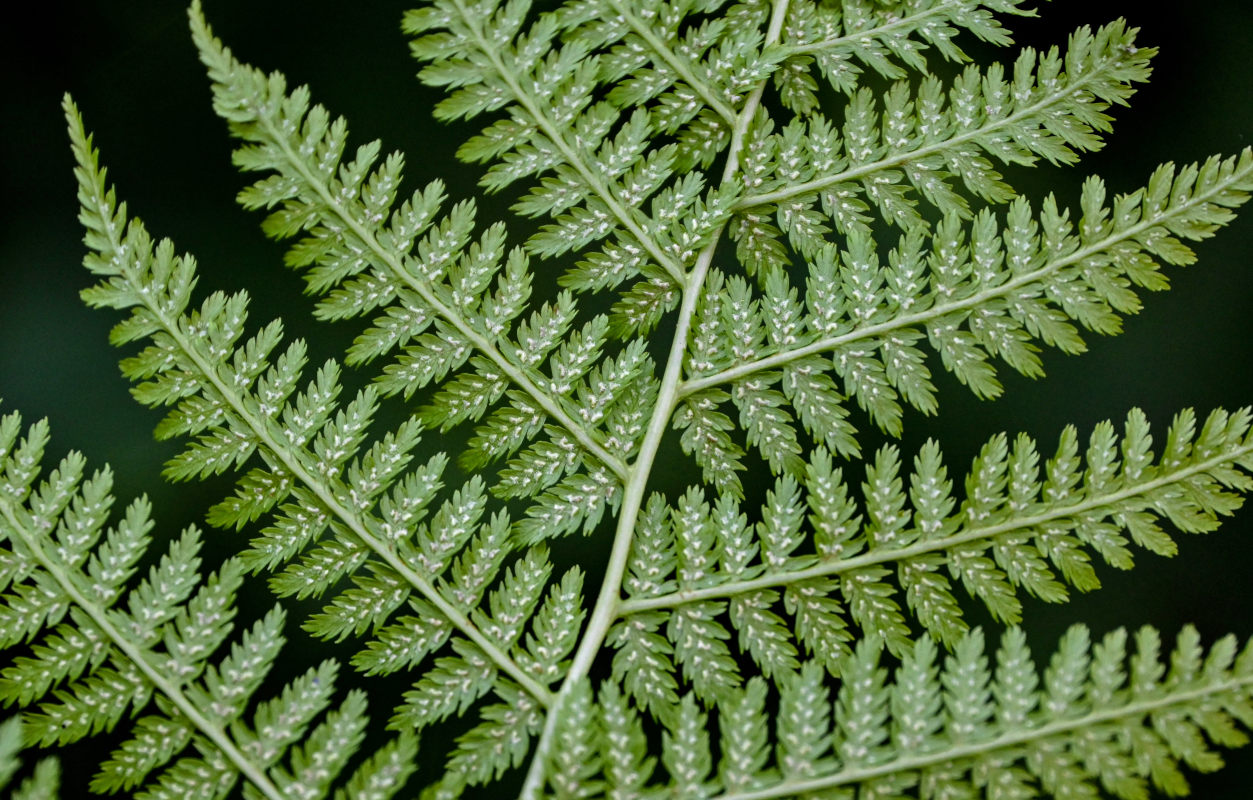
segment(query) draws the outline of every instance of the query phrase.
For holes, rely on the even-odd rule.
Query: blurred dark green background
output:
[[[146,491],[154,498],[158,522],[171,532],[200,518],[224,487],[168,487],[159,480],[160,465],[173,451],[150,437],[157,415],[132,403],[105,338],[116,317],[83,308],[76,295],[85,285],[70,159],[59,105],[63,91],[73,93],[130,210],[202,261],[202,287],[250,290],[259,319],[283,315],[296,335],[312,330],[299,278],[280,266],[281,248],[263,239],[255,216],[238,211],[233,198],[243,182],[230,166],[225,126],[211,113],[208,90],[188,37],[181,3],[123,1],[22,4],[31,17],[0,23],[5,80],[0,149],[0,393],[5,409],[52,420],[55,453],[78,447],[96,464],[114,464],[122,499]],[[1128,321],[1123,337],[1089,340],[1090,353],[1076,359],[1046,353],[1047,380],[1034,382],[1005,374],[1006,397],[981,403],[947,380],[939,418],[906,417],[911,443],[931,435],[942,441],[951,465],[966,463],[979,443],[995,432],[1025,430],[1050,443],[1067,421],[1086,431],[1099,419],[1120,419],[1137,404],[1163,429],[1178,407],[1234,407],[1253,402],[1253,219],[1252,214],[1200,248],[1200,265],[1173,273],[1174,291],[1147,299],[1145,313]],[[1100,24],[1123,14],[1142,29],[1143,44],[1162,46],[1154,79],[1117,118],[1116,132],[1106,151],[1086,157],[1077,170],[1041,169],[1034,185],[1019,184],[1037,198],[1051,185],[1071,205],[1083,174],[1104,174],[1114,192],[1136,187],[1161,160],[1189,161],[1253,145],[1253,70],[1249,68],[1253,7],[1234,0],[1171,5],[1168,15],[1127,0],[1042,3],[1047,19],[1012,22],[1023,44],[1059,43],[1078,24]],[[428,112],[437,95],[419,86],[397,23],[405,3],[257,2],[206,0],[206,11],[216,30],[243,59],[311,85],[316,99],[350,119],[357,144],[374,137],[407,152],[411,182],[444,176],[455,199],[472,195],[477,172],[455,164],[452,151],[468,130],[435,126]],[[1026,625],[1040,641],[1053,640],[1071,620],[1086,620],[1098,635],[1118,625],[1157,624],[1169,633],[1194,620],[1209,640],[1226,631],[1253,635],[1253,514],[1245,513],[1205,540],[1186,538],[1173,562],[1146,556],[1130,574],[1101,569],[1104,589],[1059,608],[1028,604]],[[1196,797],[1253,797],[1253,753],[1241,751],[1224,774],[1195,780]],[[488,202],[484,219],[502,215],[503,208]],[[314,354],[334,353],[333,342]]]

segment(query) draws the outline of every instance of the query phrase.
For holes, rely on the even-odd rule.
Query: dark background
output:
[[[163,2],[71,2],[22,5],[33,17],[0,25],[5,86],[0,95],[0,397],[5,411],[19,409],[29,421],[45,416],[52,422],[54,454],[81,448],[95,465],[111,463],[117,472],[117,493],[124,501],[146,490],[153,498],[160,528],[172,532],[199,519],[225,486],[170,487],[159,480],[160,465],[174,450],[150,436],[158,415],[133,403],[105,338],[116,316],[86,310],[76,295],[90,281],[83,270],[70,155],[59,105],[63,91],[73,93],[128,206],[159,236],[169,236],[202,262],[202,288],[247,288],[254,296],[255,321],[282,315],[295,336],[313,331],[298,276],[280,267],[281,247],[263,239],[256,216],[239,211],[233,197],[244,182],[230,166],[225,126],[211,112],[208,87],[186,31],[183,5]],[[1201,247],[1198,266],[1172,273],[1174,290],[1147,298],[1145,313],[1128,321],[1123,337],[1089,339],[1090,352],[1077,359],[1046,353],[1047,379],[1034,382],[1005,373],[1006,397],[983,403],[945,381],[939,418],[906,417],[910,439],[939,438],[955,471],[993,432],[1027,430],[1049,448],[1063,424],[1075,422],[1084,436],[1099,419],[1121,420],[1130,406],[1142,406],[1161,433],[1176,408],[1236,407],[1253,401],[1253,276],[1253,217],[1245,217]],[[1083,174],[1105,175],[1112,191],[1133,190],[1162,160],[1193,161],[1214,153],[1233,154],[1253,142],[1253,75],[1246,50],[1253,39],[1253,8],[1236,0],[1189,3],[1158,15],[1129,0],[1043,4],[1046,20],[1011,20],[1020,43],[1059,45],[1077,24],[1100,24],[1123,14],[1142,28],[1141,43],[1161,46],[1154,79],[1118,115],[1110,145],[1071,170],[1040,169],[1036,184],[1018,183],[1033,198],[1054,186],[1064,202],[1074,206]],[[406,4],[208,0],[206,11],[218,34],[245,60],[312,86],[316,99],[349,118],[356,144],[375,137],[408,153],[409,179],[418,184],[442,175],[455,199],[472,195],[478,172],[456,165],[451,154],[470,129],[439,127],[429,117],[436,94],[419,86],[397,23]],[[1144,555],[1133,573],[1100,568],[1104,589],[1057,608],[1028,603],[1026,624],[1042,651],[1073,619],[1086,621],[1097,636],[1116,626],[1154,623],[1169,635],[1191,620],[1209,641],[1227,631],[1253,635],[1249,566],[1253,550],[1253,516],[1246,511],[1209,538],[1184,538],[1173,562]],[[1232,754],[1228,771],[1193,781],[1198,797],[1244,797],[1253,781],[1253,756],[1243,751]],[[488,202],[482,218],[500,217],[504,210]],[[335,353],[335,341],[314,355]]]

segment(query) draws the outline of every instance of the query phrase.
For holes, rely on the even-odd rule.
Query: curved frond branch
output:
[[[1089,512],[1119,507],[1129,500],[1148,496],[1165,487],[1185,483],[1188,479],[1253,455],[1253,442],[1240,449],[1172,472],[1162,474],[1150,481],[1106,494],[1086,497],[1081,502],[1053,507],[1047,511],[984,527],[972,526],[940,539],[924,540],[904,548],[877,550],[842,559],[818,563],[782,572],[764,572],[754,578],[714,585],[707,588],[682,590],[654,596],[624,599],[619,606],[621,616],[709,600],[723,599],[766,589],[807,582],[814,579],[839,575],[872,566],[899,562],[930,553],[947,551],[966,543],[987,541],[1022,531],[1028,532],[1046,525],[1085,515]]]
[[[978,274],[963,243],[941,231],[933,237],[937,251],[953,246],[960,255],[958,263],[940,265],[948,274],[933,277],[931,291],[911,300],[913,310],[885,305],[875,312],[880,317],[828,336],[819,331],[806,342],[684,382],[679,394],[686,397],[787,365],[813,355],[889,338],[891,334],[1001,304],[1014,315],[1016,297],[1041,305],[1058,305],[1067,316],[1079,316],[1068,306],[1065,294],[1053,292],[1051,282],[1071,273],[1069,280],[1109,294],[1117,304],[1100,298],[1107,316],[1113,308],[1131,313],[1139,307],[1113,291],[1105,281],[1111,272],[1126,293],[1128,281],[1154,290],[1165,286],[1153,260],[1186,266],[1196,258],[1180,240],[1204,240],[1233,218],[1231,211],[1246,202],[1253,185],[1253,149],[1229,159],[1212,158],[1201,165],[1189,165],[1177,171],[1172,163],[1159,167],[1146,187],[1116,198],[1111,209],[1104,205],[1104,185],[1094,179],[1085,189],[1084,220],[1076,237],[1065,214],[1057,211],[1051,200],[1046,203],[1042,237],[1024,201],[1010,209],[1010,222],[1001,241],[994,235],[981,243],[992,250],[979,255],[986,261],[1002,255],[1012,267],[987,282]],[[1098,318],[1107,331],[1117,330]]]
[[[199,531],[189,527],[136,584],[131,577],[152,554],[150,507],[145,498],[130,504],[117,524],[104,531],[113,503],[111,474],[107,468],[85,477],[85,458],[73,451],[53,470],[41,476],[41,460],[48,438],[46,422],[35,423],[20,441],[21,421],[15,412],[0,420],[0,559],[5,603],[0,616],[0,647],[30,644],[0,671],[0,702],[24,707],[24,736],[31,743],[65,745],[123,725],[130,730],[92,777],[91,791],[106,794],[143,787],[138,796],[153,798],[226,797],[242,775],[245,795],[276,800],[298,796],[314,800],[325,797],[361,743],[367,723],[365,693],[350,691],[339,708],[327,710],[334,697],[338,665],[329,659],[286,684],[277,695],[264,700],[257,696],[283,647],[283,610],[277,605],[221,653],[232,633],[244,568],[239,559],[228,559],[207,579],[200,574]],[[350,787],[368,781],[379,800],[390,798],[401,788],[413,768],[378,769],[391,751],[414,755],[417,740],[403,733],[365,762],[347,782]],[[41,765],[29,792],[12,797],[48,797],[56,776]]]
[[[1041,156],[1066,164],[1076,159],[1074,150],[1094,150],[1101,144],[1093,132],[1109,130],[1109,118],[1103,113],[1110,104],[1125,104],[1135,82],[1147,79],[1153,49],[1134,46],[1134,31],[1120,21],[1093,32],[1083,27],[1071,37],[1070,51],[1063,57],[1055,49],[1037,58],[1033,49],[1023,51],[1008,81],[1001,67],[985,76],[971,66],[951,91],[947,108],[934,78],[924,89],[928,96],[907,100],[888,94],[888,101],[898,105],[886,109],[881,132],[868,92],[854,105],[858,120],[845,147],[848,159],[838,171],[802,180],[780,180],[781,186],[743,196],[734,207],[740,212],[781,204],[795,198],[810,197],[840,184],[853,183],[912,164],[926,164],[931,158],[946,166],[991,200],[1011,196],[987,168],[973,163],[979,149],[1007,162],[1032,164]],[[895,129],[903,105],[915,106],[924,120],[916,132],[912,122],[904,135]]]
[[[382,230],[383,213],[371,216],[368,209],[331,185],[332,170],[318,172],[310,168],[311,153],[298,152],[302,146],[301,119],[289,119],[288,110],[295,104],[284,92],[283,83],[275,76],[269,78],[235,58],[212,33],[197,4],[193,4],[190,13],[193,35],[213,82],[219,113],[231,122],[232,133],[243,139],[264,144],[282,156],[282,164],[273,167],[294,184],[286,188],[287,192],[305,191],[316,197],[329,218],[326,223],[334,230],[346,230],[367,249],[369,258],[385,270],[389,278],[413,293],[441,319],[447,322],[465,342],[484,355],[502,374],[623,482],[627,472],[622,459],[607,450],[595,432],[575,419],[556,396],[542,388],[527,368],[505,354],[454,302],[457,297],[440,295],[407,260],[408,255],[396,246],[397,237]],[[275,193],[265,201],[271,205],[282,199]],[[301,227],[313,226],[313,219],[301,220]],[[388,176],[387,180],[398,183],[398,176]]]
[[[866,683],[845,684],[836,695],[834,737],[829,716],[805,735],[817,743],[806,764],[782,765],[781,773],[744,776],[743,784],[708,796],[722,800],[763,800],[803,796],[843,787],[904,789],[925,783],[963,791],[997,788],[1010,797],[1102,786],[1120,797],[1144,797],[1149,784],[1175,797],[1189,793],[1179,762],[1199,771],[1213,771],[1223,760],[1205,744],[1204,735],[1223,747],[1239,747],[1248,741],[1238,725],[1249,726],[1253,686],[1253,662],[1248,645],[1239,653],[1235,636],[1226,636],[1206,654],[1193,627],[1180,632],[1168,669],[1159,662],[1160,634],[1146,626],[1134,634],[1135,651],[1127,658],[1127,632],[1119,628],[1093,646],[1083,625],[1067,631],[1043,675],[1033,664],[1021,630],[1013,627],[1003,636],[991,670],[980,631],[971,631],[940,667],[935,645],[923,638],[896,671],[896,683],[885,683],[886,671],[878,666],[873,644],[860,646],[848,665]],[[794,720],[782,716],[776,720],[780,740],[802,735]],[[807,683],[803,677],[784,690],[785,697]],[[818,687],[818,702],[825,701],[826,690]]]
[[[110,621],[107,609],[86,597],[69,577],[67,568],[42,550],[35,540],[34,532],[22,528],[9,505],[0,500],[0,509],[7,527],[20,538],[34,559],[55,581],[68,600],[82,610],[113,647],[127,659],[149,683],[173,704],[231,763],[258,791],[271,800],[281,800],[286,796],[266,774],[264,769],[245,755],[223,726],[213,724],[183,691],[150,661],[149,654],[137,646]]]
[[[219,415],[227,408],[245,434],[229,436],[234,448],[225,464],[196,467],[191,473],[218,471],[250,454],[256,446],[294,482],[306,488],[313,498],[342,526],[409,585],[507,674],[545,707],[552,704],[552,694],[476,625],[446,590],[440,588],[403,559],[394,543],[381,536],[382,521],[369,517],[332,475],[319,471],[308,448],[292,445],[279,422],[261,412],[263,403],[243,393],[241,382],[227,378],[227,371],[206,353],[206,342],[196,340],[198,323],[182,313],[194,278],[194,265],[187,259],[174,259],[172,243],[164,242],[162,251],[154,254],[151,239],[138,220],[127,221],[124,207],[116,204],[77,110],[67,105],[71,136],[78,164],[82,220],[89,230],[88,244],[99,254],[89,259],[89,269],[106,280],[88,297],[91,304],[122,308],[140,307],[144,313],[118,327],[127,331],[114,339],[120,343],[142,335],[161,334],[164,348],[179,354],[188,367],[179,380],[205,386]],[[180,275],[177,285],[162,285],[162,279],[144,272],[144,263],[151,271],[153,262]],[[242,311],[231,323],[242,328]],[[187,395],[190,386],[179,390]]]
[[[953,588],[957,580],[1000,621],[1016,624],[1021,618],[1020,590],[1052,603],[1067,600],[1070,586],[1085,592],[1101,585],[1091,564],[1096,555],[1119,570],[1133,567],[1132,543],[1159,555],[1172,556],[1177,547],[1158,522],[1165,520],[1184,533],[1207,533],[1240,507],[1253,486],[1253,439],[1248,408],[1232,413],[1213,411],[1198,432],[1194,414],[1185,410],[1172,423],[1156,462],[1148,422],[1140,411],[1129,413],[1121,439],[1108,422],[1099,424],[1090,436],[1085,467],[1074,428],[1064,430],[1056,453],[1044,464],[1031,438],[996,436],[984,447],[965,478],[966,496],[959,508],[937,446],[929,442],[918,455],[908,484],[903,480],[895,447],[883,448],[868,466],[860,506],[826,453],[820,449],[808,469],[808,498],[789,475],[776,482],[756,527],[748,525],[737,504],[724,496],[711,508],[700,491],[692,488],[672,510],[656,495],[640,521],[615,635],[615,672],[645,670],[633,691],[648,708],[660,703],[665,685],[676,687],[675,667],[657,630],[664,624],[677,663],[703,700],[719,699],[740,683],[740,670],[724,640],[731,636],[721,619],[728,614],[741,646],[767,675],[794,668],[797,648],[788,642],[788,626],[774,609],[782,599],[798,639],[834,671],[850,637],[849,619],[899,655],[912,637],[907,613],[938,639],[951,644],[967,630]],[[802,528],[807,504],[812,528]],[[811,538],[813,552],[801,548]]]
[[[84,459],[72,452],[38,492],[32,492],[43,444],[47,439],[47,423],[39,423],[15,451],[13,447],[21,422],[16,412],[0,419],[0,463],[10,480],[0,495],[0,535],[17,547],[2,556],[21,564],[19,574],[41,573],[44,579],[36,581],[41,598],[27,612],[35,612],[32,630],[14,631],[15,618],[8,614],[0,626],[0,634],[6,645],[34,636],[43,625],[51,625],[71,607],[81,611],[79,646],[66,642],[61,656],[64,666],[47,671],[46,677],[11,668],[2,673],[3,698],[10,703],[19,692],[28,702],[41,696],[55,678],[75,677],[93,660],[97,666],[103,660],[100,655],[77,652],[93,638],[102,637],[104,649],[125,660],[134,673],[171,703],[264,797],[276,800],[286,797],[266,773],[265,766],[254,761],[233,738],[225,725],[211,720],[204,710],[184,689],[186,675],[173,674],[151,647],[159,638],[142,639],[134,632],[123,631],[118,624],[128,619],[109,606],[120,597],[123,580],[133,568],[133,559],[146,547],[147,504],[141,500],[129,510],[125,531],[111,534],[109,544],[117,551],[109,554],[120,563],[94,563],[97,575],[85,575],[82,570],[111,503],[111,474],[106,470],[98,473],[86,484],[79,486]],[[239,564],[225,564],[219,578],[226,585],[238,584]],[[202,612],[230,616],[230,593],[217,599],[222,607]],[[66,536],[65,525],[73,526],[74,537],[67,542],[49,541],[53,529]],[[195,529],[185,532],[185,539],[195,541]],[[31,507],[19,502],[25,497],[39,506]],[[99,721],[91,720],[85,727],[99,728]],[[164,618],[171,619],[175,613],[162,609]],[[6,597],[6,602],[18,599],[17,594]],[[16,484],[23,471],[28,478]],[[66,563],[67,554],[76,563]]]

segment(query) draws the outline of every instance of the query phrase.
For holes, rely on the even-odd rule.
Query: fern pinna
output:
[[[1098,561],[1125,570],[1139,551],[1173,555],[1173,534],[1212,531],[1253,486],[1251,411],[1182,412],[1156,435],[1140,410],[1044,447],[1027,435],[993,435],[963,473],[950,470],[934,440],[911,453],[881,441],[939,408],[933,370],[947,371],[982,399],[999,396],[998,365],[1038,377],[1044,346],[1078,354],[1086,333],[1115,334],[1145,292],[1167,288],[1162,266],[1192,263],[1191,245],[1227,223],[1253,187],[1253,152],[1154,170],[1139,189],[1110,197],[1099,177],[1087,179],[1077,206],[1017,194],[1008,176],[1040,162],[1069,165],[1098,147],[1155,55],[1124,22],[1077,30],[1061,48],[1021,51],[1005,64],[968,65],[963,40],[1010,47],[1006,19],[1035,13],[1021,0],[569,1],[537,10],[523,0],[433,0],[403,17],[423,82],[446,90],[437,118],[487,120],[458,155],[483,166],[482,191],[510,196],[515,220],[493,223],[440,182],[404,191],[404,157],[374,142],[349,149],[347,124],[282,78],[239,62],[192,4],[191,30],[243,172],[260,174],[239,196],[305,277],[317,318],[357,326],[344,357],[315,366],[279,320],[253,326],[246,293],[196,295],[197,262],[151,234],[116,198],[74,103],[65,100],[93,286],[84,301],[126,313],[112,334],[137,401],[169,409],[155,433],[188,442],[166,469],[173,481],[233,473],[236,488],[207,512],[210,527],[248,531],[249,544],[204,577],[198,529],[158,539],[142,499],[111,523],[110,477],[72,454],[41,478],[47,426],[0,422],[3,667],[0,694],[22,717],[0,726],[0,778],[11,774],[19,741],[43,747],[121,729],[89,788],[144,797],[385,798],[397,796],[567,798],[1140,798],[1187,793],[1184,769],[1213,770],[1253,725],[1253,650],[1225,637],[1206,649],[1190,627],[1166,648],[1153,628],[1094,635],[1075,625],[1038,667],[1021,628],[1025,597],[1056,603],[1098,586]],[[284,684],[265,681],[285,638],[308,635],[349,647]],[[263,574],[280,603],[242,634],[233,632],[236,591]],[[349,670],[359,688],[395,675],[409,686],[394,708],[367,708],[366,691],[335,689]],[[55,762],[43,762],[19,796],[52,796]],[[566,536],[606,541],[572,565]],[[320,608],[284,634],[285,609],[313,601]],[[678,482],[657,474],[660,459],[687,460]],[[992,636],[970,620],[982,613],[1006,629]]]

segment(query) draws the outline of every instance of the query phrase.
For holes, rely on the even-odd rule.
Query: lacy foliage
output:
[[[0,420],[0,462],[4,477],[0,516],[2,522],[5,604],[0,623],[5,648],[30,643],[0,674],[0,698],[33,709],[23,715],[20,736],[41,747],[72,742],[125,724],[126,736],[92,778],[91,790],[104,793],[143,788],[135,796],[154,799],[225,795],[243,778],[254,797],[323,796],[364,736],[366,697],[360,690],[347,693],[333,710],[337,664],[326,660],[274,693],[258,693],[283,644],[283,610],[277,606],[243,633],[233,636],[236,594],[244,574],[242,563],[233,558],[208,577],[200,573],[200,532],[193,528],[170,540],[169,547],[138,582],[130,580],[154,545],[147,501],[133,501],[116,524],[105,529],[113,501],[109,470],[86,475],[84,458],[73,451],[41,479],[40,461],[49,436],[46,423],[35,423],[21,439],[21,418],[14,412]],[[360,766],[349,785],[397,789],[411,770],[416,741],[404,733]],[[45,761],[19,790],[29,797],[56,796],[56,762]],[[6,739],[15,738],[17,727],[5,728]]]
[[[112,333],[138,402],[167,410],[155,433],[186,443],[165,471],[175,482],[231,473],[235,488],[207,512],[211,527],[250,531],[250,544],[203,576],[198,529],[156,538],[143,499],[112,522],[109,472],[90,475],[74,453],[40,478],[47,426],[0,422],[0,520],[4,702],[26,710],[0,730],[0,778],[11,774],[19,739],[48,747],[117,728],[125,738],[94,775],[92,790],[150,797],[386,798],[421,781],[428,798],[497,793],[511,780],[526,798],[1087,797],[1185,793],[1181,766],[1210,771],[1253,723],[1253,655],[1228,636],[1206,652],[1188,628],[1162,664],[1155,630],[1109,633],[1096,644],[1076,625],[1039,672],[1020,628],[1024,595],[1055,603],[1100,586],[1095,562],[1129,569],[1136,549],[1172,556],[1173,534],[1213,531],[1253,487],[1251,412],[1179,413],[1156,446],[1144,413],[1096,426],[1085,443],[1068,427],[1050,454],[1025,435],[992,437],[956,485],[935,441],[906,456],[894,444],[863,453],[866,425],[899,437],[912,411],[939,412],[932,370],[944,369],[984,399],[1001,394],[996,365],[1039,377],[1043,347],[1081,353],[1086,333],[1111,334],[1201,241],[1230,220],[1253,186],[1253,152],[1157,169],[1139,189],[1113,196],[1091,176],[1076,207],[1018,196],[1002,169],[1068,163],[1099,147],[1154,56],[1123,21],[1075,31],[1063,47],[1018,52],[1009,65],[970,66],[962,38],[1010,46],[1004,18],[1034,13],[1017,0],[569,2],[542,14],[522,0],[432,0],[403,18],[424,83],[446,89],[438,119],[487,118],[458,155],[483,166],[482,191],[509,193],[517,225],[481,220],[473,198],[453,200],[443,182],[407,189],[403,157],[372,142],[350,149],[347,124],[282,77],[244,64],[214,36],[195,2],[190,27],[249,184],[238,196],[305,278],[317,319],[355,324],[359,333],[341,358],[310,366],[304,341],[285,341],[281,320],[251,324],[247,293],[197,295],[195,258],[154,237],[117,199],[75,105],[66,101],[93,285],[83,300],[125,314]],[[303,633],[351,648],[280,687],[264,680],[283,644],[284,603],[314,598],[321,608],[301,622]],[[364,677],[402,675],[410,688],[370,726],[364,690],[337,691],[336,674],[350,668]],[[419,733],[464,716],[439,772],[412,779]],[[281,604],[238,633],[234,595],[249,576],[264,575]],[[578,533],[605,539],[608,561],[559,568],[550,541]],[[653,472],[668,437],[691,461],[691,486],[666,486]],[[959,595],[972,597],[1008,628],[991,654]],[[54,793],[55,765],[44,761],[17,796]],[[465,444],[453,455],[421,444],[458,430]]]

